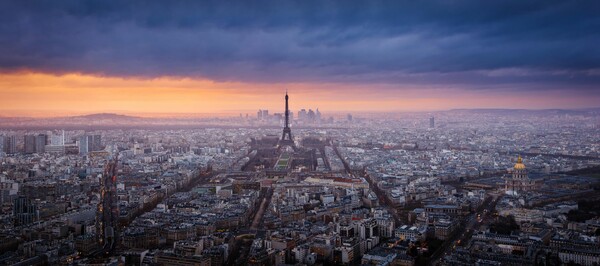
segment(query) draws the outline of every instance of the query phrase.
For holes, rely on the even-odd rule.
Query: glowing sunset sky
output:
[[[236,2],[212,1],[172,3],[143,1],[0,1],[0,116],[46,116],[110,112],[133,114],[179,113],[253,113],[258,109],[280,110],[285,89],[290,91],[292,110],[318,107],[324,111],[423,111],[459,108],[577,108],[600,107],[600,15],[600,1],[485,1],[391,1],[379,2],[339,1],[242,1]]]

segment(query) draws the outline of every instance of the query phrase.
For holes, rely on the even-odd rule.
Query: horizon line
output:
[[[47,115],[6,115],[0,114],[0,118],[64,118],[85,116],[102,114],[115,115],[119,115],[144,118],[154,118],[185,117],[192,118],[195,116],[207,118],[230,117],[236,117],[247,114],[252,117],[258,109],[254,110],[226,110],[215,112],[141,112],[119,111],[109,111],[87,112],[77,113],[65,111],[65,114]],[[391,110],[387,111],[383,110],[347,110],[321,111],[322,113],[327,114],[343,115],[348,114],[389,114],[412,113],[430,113],[469,110],[500,110],[515,111],[519,110],[528,111],[548,111],[552,110],[573,111],[582,111],[600,109],[600,105],[596,107],[568,108],[484,108],[458,108],[446,109],[424,110]],[[60,111],[37,110],[28,112],[41,113],[64,113]],[[2,112],[24,112],[19,110],[2,110]]]

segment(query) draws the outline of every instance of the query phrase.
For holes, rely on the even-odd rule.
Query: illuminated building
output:
[[[537,182],[529,178],[527,170],[524,164],[523,164],[521,156],[519,156],[516,164],[514,165],[511,177],[505,178],[505,190],[507,194],[516,195],[520,192],[531,191],[537,187]]]

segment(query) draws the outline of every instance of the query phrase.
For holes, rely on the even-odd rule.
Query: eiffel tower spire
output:
[[[285,123],[284,127],[280,144],[286,144],[292,146],[294,144],[292,136],[290,127],[289,126],[289,104],[288,106],[289,97],[286,88],[285,103]]]

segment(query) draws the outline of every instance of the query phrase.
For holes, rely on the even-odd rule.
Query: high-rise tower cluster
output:
[[[79,153],[83,155],[85,155],[93,151],[99,151],[102,149],[101,144],[101,135],[84,135],[80,137],[79,144]]]

